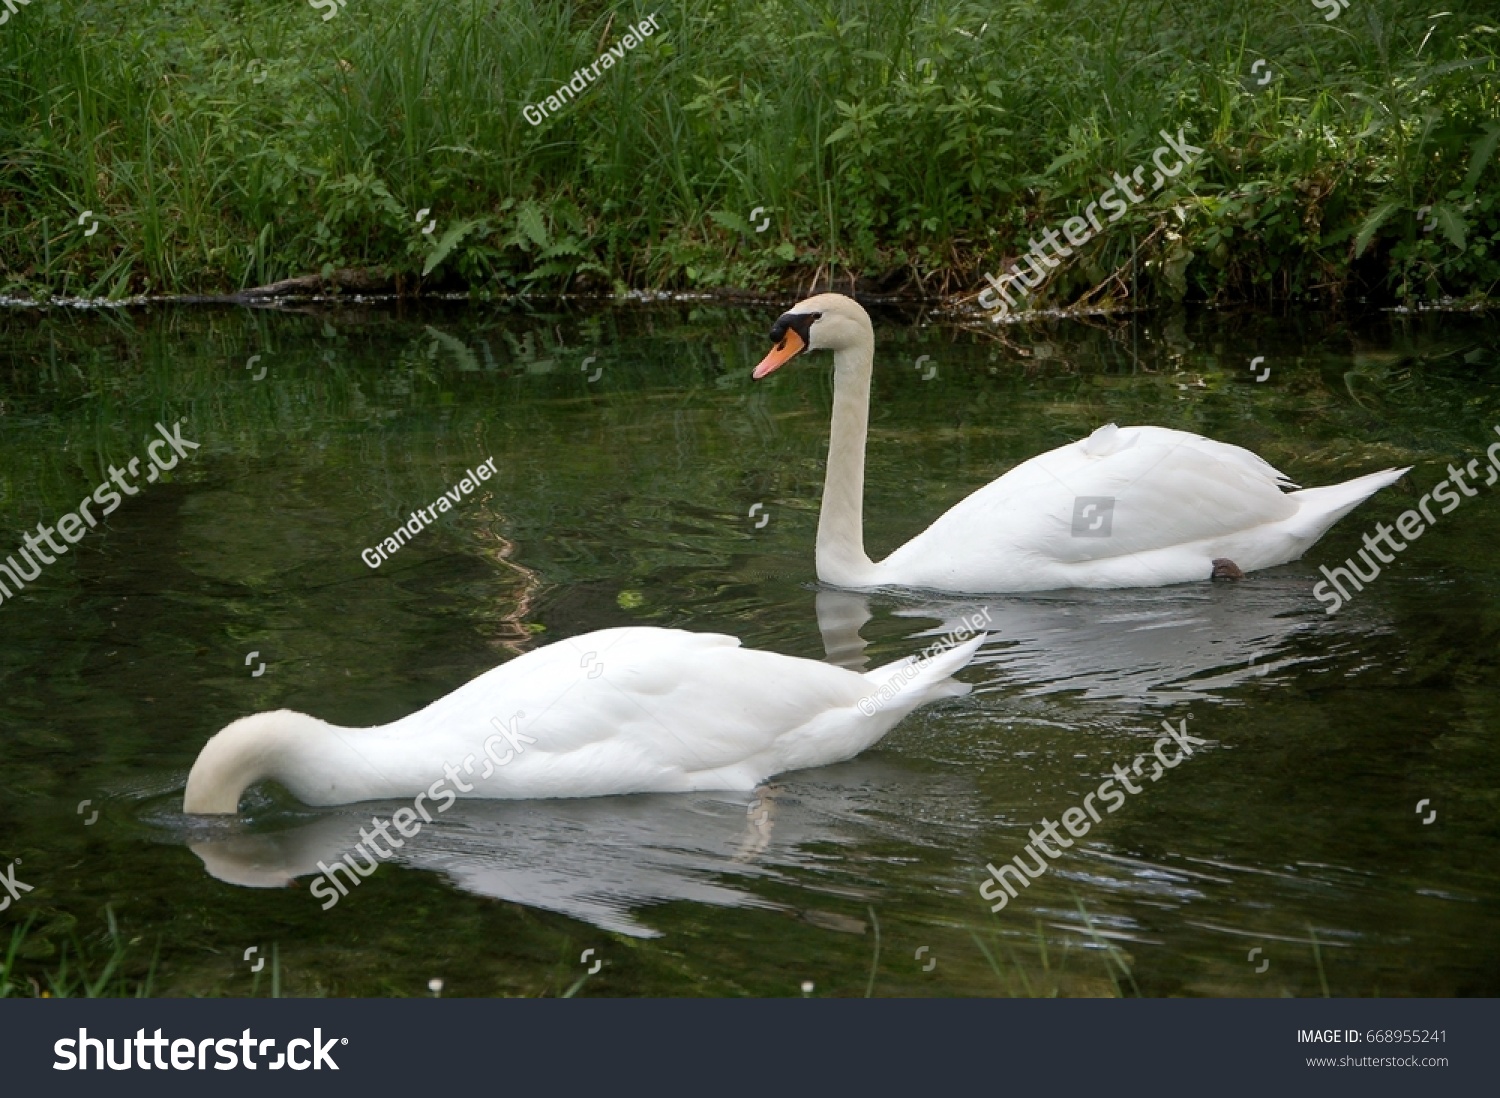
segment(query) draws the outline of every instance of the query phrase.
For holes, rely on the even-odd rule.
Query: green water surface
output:
[[[439,977],[446,995],[560,995],[601,958],[579,995],[796,995],[807,980],[814,995],[1493,995],[1500,991],[1500,898],[1499,485],[1464,499],[1333,617],[1311,595],[1319,564],[1339,564],[1374,530],[1500,437],[1499,324],[1466,314],[1156,316],[971,333],[903,311],[875,312],[878,344],[865,535],[877,559],[1007,467],[1110,422],[1184,428],[1254,449],[1305,486],[1411,463],[1412,472],[1343,521],[1303,561],[1231,583],[974,599],[820,591],[811,560],[832,390],[828,356],[804,358],[761,384],[748,378],[778,309],[682,305],[542,312],[453,304],[0,312],[0,557],[40,522],[53,523],[172,421],[202,447],[119,509],[0,609],[0,863],[33,887],[0,915],[0,936],[31,919],[23,963],[47,972],[72,934],[97,935],[112,909],[158,994],[268,994],[245,951],[274,954],[284,994],[421,995]],[[758,795],[639,796],[563,802],[461,803],[327,913],[309,892],[305,866],[341,855],[380,806],[311,810],[269,784],[251,791],[241,821],[194,821],[180,811],[186,772],[206,738],[239,715],[286,706],[349,726],[397,719],[523,650],[594,629],[634,623],[718,631],[787,655],[879,662],[909,654],[976,609],[990,612],[995,637],[963,677],[975,691],[921,710],[855,762],[783,776]],[[1014,858],[1043,817],[1055,819],[1153,743],[1167,717],[1209,744],[1092,829],[998,915],[977,893],[986,863]],[[499,475],[376,570],[360,554],[491,456]]]

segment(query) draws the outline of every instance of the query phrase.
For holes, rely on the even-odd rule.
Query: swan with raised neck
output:
[[[806,351],[833,351],[834,391],[829,447],[815,548],[816,575],[823,583],[849,588],[896,586],[965,593],[996,593],[1060,588],[1153,586],[1227,577],[1296,560],[1337,521],[1374,492],[1398,479],[1407,469],[1388,469],[1331,486],[1301,490],[1260,457],[1240,447],[1169,428],[1105,425],[1084,439],[1029,459],[954,505],[925,530],[877,563],[864,548],[862,518],[866,444],[874,355],[874,330],[866,310],[845,295],[826,293],[807,298],[779,317],[770,331],[772,348],[751,374],[760,380]]]

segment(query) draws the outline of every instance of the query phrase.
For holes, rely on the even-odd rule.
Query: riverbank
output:
[[[625,294],[631,289],[794,296],[815,284],[949,303],[973,302],[990,273],[1013,267],[1046,229],[1080,217],[1119,165],[1141,164],[1166,130],[1205,152],[1060,264],[1026,304],[1037,307],[1364,298],[1376,301],[1484,300],[1500,285],[1500,89],[1495,58],[1500,37],[1476,2],[1435,17],[1413,0],[1355,4],[1332,21],[1313,5],[1260,0],[1218,20],[1181,18],[1156,6],[1104,10],[1083,0],[996,10],[960,0],[832,11],[814,19],[793,3],[695,3],[610,13],[591,4],[431,5],[399,0],[373,12],[204,1],[184,10],[164,0],[141,4],[122,33],[114,9],[87,1],[23,8],[1,32],[0,294],[33,299],[188,295],[238,300],[293,280],[295,293]],[[617,59],[606,81],[535,126],[522,114],[654,12],[657,30]]]

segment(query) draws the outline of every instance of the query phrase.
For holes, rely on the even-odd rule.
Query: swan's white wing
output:
[[[884,565],[904,568],[922,561],[980,562],[1004,555],[1013,560],[1031,557],[1047,562],[1075,563],[1150,552],[1207,540],[1288,518],[1298,507],[1281,489],[1291,483],[1263,459],[1245,449],[1172,429],[1107,425],[1088,438],[1032,458],[957,504],[917,537],[890,556]]]
[[[581,795],[632,787],[661,788],[664,775],[698,773],[739,765],[775,749],[779,739],[829,711],[854,706],[867,689],[861,675],[825,664],[740,647],[737,637],[644,627],[600,631],[552,644],[494,669],[416,714],[386,728],[392,737],[431,752],[434,745],[446,744],[455,765],[474,755],[468,776],[487,779],[486,796],[505,796],[511,784],[529,796]],[[504,765],[487,767],[478,746],[496,735],[491,760],[515,751]]]

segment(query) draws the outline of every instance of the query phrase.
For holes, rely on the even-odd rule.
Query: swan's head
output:
[[[753,378],[760,380],[804,351],[825,349],[837,352],[847,348],[873,345],[873,329],[867,313],[857,302],[843,295],[826,292],[806,299],[778,318],[770,333],[774,347],[753,371]]]
[[[241,794],[250,786],[268,777],[285,781],[284,774],[295,766],[300,747],[326,725],[314,718],[288,709],[257,714],[234,721],[207,742],[199,754],[189,774],[184,796],[184,812],[191,814],[237,814]]]

